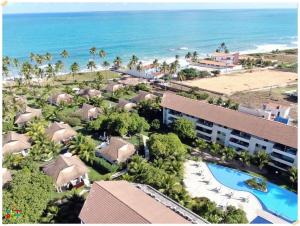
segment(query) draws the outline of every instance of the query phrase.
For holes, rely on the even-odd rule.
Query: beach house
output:
[[[69,153],[64,155],[59,155],[57,159],[48,164],[43,167],[43,172],[48,176],[52,177],[54,184],[58,192],[61,192],[67,189],[70,189],[74,187],[79,187],[84,185],[89,186],[90,184],[88,176],[88,169],[82,161],[76,156],[71,156]]]
[[[113,93],[119,89],[123,88],[125,86],[122,84],[115,83],[111,83],[109,84],[105,87],[105,91],[108,92],[109,92]]]
[[[49,103],[57,106],[63,103],[70,104],[73,100],[73,96],[69,94],[65,93],[61,93],[57,94],[54,94],[48,98],[48,101]]]
[[[118,108],[123,109],[127,111],[131,111],[135,108],[134,107],[138,106],[136,104],[124,99],[119,99],[118,104],[115,106]]]
[[[137,96],[133,97],[131,100],[132,102],[137,103],[141,102],[142,101],[152,100],[156,98],[157,96],[148,92],[141,90],[140,90]]]
[[[15,122],[13,122],[19,126],[22,126],[29,122],[30,121],[36,118],[38,118],[42,116],[42,111],[41,109],[37,109],[26,106],[24,110],[20,112],[16,115]]]
[[[252,153],[259,150],[265,150],[270,154],[271,160],[268,164],[279,169],[286,170],[292,166],[297,166],[297,127],[287,125],[234,110],[215,105],[202,101],[191,99],[171,93],[167,92],[163,95],[161,105],[163,108],[163,122],[168,125],[178,118],[183,117],[194,122],[196,127],[197,136],[209,142],[214,142],[237,149],[235,151],[247,150]]]
[[[234,53],[215,52],[211,54],[211,56],[212,60],[218,62],[222,62],[226,64],[233,65],[235,65],[239,63],[239,54],[238,52]]]
[[[8,154],[20,154],[20,153],[24,156],[26,156],[31,146],[30,139],[30,137],[24,134],[20,134],[12,131],[5,134],[2,137],[2,151],[3,155]]]
[[[74,137],[77,133],[74,129],[67,124],[62,122],[53,122],[55,123],[51,123],[47,129],[45,131],[46,135],[50,140],[55,142],[58,143],[65,143],[67,142]]]
[[[78,115],[81,119],[81,120],[85,121],[89,121],[93,119],[96,119],[101,113],[102,112],[101,109],[92,105],[86,104],[84,103],[80,109],[76,111],[76,115]]]
[[[165,75],[161,72],[159,67],[156,67],[152,64],[146,64],[148,65],[143,65],[141,69],[139,71],[137,67],[130,68],[125,72],[128,74],[136,77],[148,79],[158,79],[164,76]]]
[[[130,183],[122,180],[120,181],[98,181],[94,182],[79,215],[81,223],[88,224],[189,224],[193,223],[198,224],[208,223],[206,221],[194,213],[173,200],[167,197],[150,186]]]
[[[81,96],[88,99],[95,97],[99,97],[100,99],[101,95],[101,91],[99,90],[88,88],[86,88],[81,90],[77,93]]]

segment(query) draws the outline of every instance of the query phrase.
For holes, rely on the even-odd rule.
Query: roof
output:
[[[227,64],[223,62],[219,62],[211,60],[201,60],[197,62],[201,63],[199,64],[215,65],[215,66],[226,67],[232,67],[235,65],[229,64]]]
[[[297,127],[287,125],[258,117],[237,111],[207,103],[207,102],[195,100],[184,97],[168,92],[166,92],[163,96],[161,104],[162,107],[171,109],[206,120],[212,122],[256,136],[265,139],[285,145],[290,147],[297,148]]]
[[[102,96],[101,95],[101,91],[99,90],[88,88],[84,89],[79,91],[79,95],[89,98]]]
[[[86,104],[84,103],[80,109],[76,111],[76,114],[80,116],[79,117],[83,120],[90,120],[90,118],[97,118],[101,113],[102,112],[101,109],[92,105]]]
[[[105,158],[112,162],[117,161],[115,162],[121,163],[119,162],[124,162],[130,158],[135,152],[136,151],[134,145],[126,141],[119,137],[111,137],[108,145],[104,147],[99,151],[98,152]]]
[[[53,141],[58,142],[68,139],[76,135],[77,134],[76,131],[71,128],[68,124],[55,122],[51,124],[50,125],[46,130],[45,132],[48,137]]]
[[[18,153],[22,151],[23,150],[29,149],[31,146],[32,145],[28,142],[30,138],[24,134],[20,134],[15,132],[8,132],[8,133],[3,135],[2,137],[3,141],[2,146],[2,150],[3,154],[10,153]]]
[[[127,77],[124,79],[120,79],[118,82],[121,84],[126,85],[130,85],[134,86],[139,84],[142,83],[147,83],[147,80],[142,78],[131,77]]]
[[[23,111],[17,114],[15,121],[15,124],[21,124],[26,123],[31,120],[35,118],[36,117],[41,117],[42,113],[42,111],[41,109],[37,109],[26,106],[25,111]]]
[[[55,185],[60,187],[69,182],[83,175],[88,172],[88,169],[82,161],[76,156],[72,156],[68,157],[63,155],[59,155],[59,157],[54,161],[50,163],[43,168],[44,173],[51,177],[54,181]]]
[[[12,179],[11,172],[6,168],[2,168],[2,186],[8,182],[13,180]]]
[[[221,56],[227,57],[232,56],[240,53],[229,53],[219,52],[215,52],[210,55],[217,57],[218,56],[223,57]]]
[[[59,94],[54,94],[48,98],[48,100],[51,104],[52,103],[58,104],[63,101],[64,102],[70,102],[72,100],[73,96],[69,94],[65,93],[57,93]]]
[[[122,87],[124,86],[121,84],[115,83],[111,83],[109,84],[105,87],[105,90],[109,92],[113,92]]]
[[[262,104],[265,105],[267,107],[275,109],[282,108],[280,107],[289,108],[290,106],[291,105],[281,103],[271,102],[266,103]]]
[[[134,106],[135,108],[136,104],[124,99],[119,99],[117,106],[118,108],[122,108],[126,110],[131,110]]]
[[[101,224],[138,224],[136,223],[144,224],[148,223],[159,224],[168,223],[185,224],[192,223],[148,195],[127,181],[98,181],[93,183],[89,194],[78,217],[86,224],[96,223]]]
[[[156,98],[156,96],[155,95],[145,91],[140,90],[138,95],[132,98],[131,101],[138,103],[145,100],[148,100]]]

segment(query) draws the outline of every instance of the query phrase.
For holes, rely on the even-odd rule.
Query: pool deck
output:
[[[273,223],[286,224],[291,224],[268,212],[264,211],[262,206],[259,200],[252,194],[248,192],[235,190],[225,186],[216,180],[209,169],[205,162],[196,162],[191,160],[185,161],[185,166],[184,183],[187,190],[192,197],[205,197],[213,201],[219,206],[225,209],[227,205],[231,205],[244,210],[247,216],[248,221],[250,222],[258,216],[260,216]]]

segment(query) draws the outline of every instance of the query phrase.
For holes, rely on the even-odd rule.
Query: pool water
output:
[[[273,224],[271,222],[259,216],[257,217],[252,221],[251,220],[250,224]]]
[[[263,192],[256,190],[252,189],[245,184],[244,181],[253,177],[246,173],[233,169],[219,165],[209,163],[208,166],[210,170],[214,176],[219,182],[228,187],[236,190],[247,191],[253,194],[259,199],[262,204],[264,209],[291,222],[298,220],[297,213],[297,194],[286,189],[280,187],[272,183],[268,182],[267,183],[268,192]]]

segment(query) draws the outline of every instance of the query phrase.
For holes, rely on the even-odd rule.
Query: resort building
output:
[[[47,136],[50,140],[55,142],[58,143],[65,143],[72,139],[76,134],[77,134],[75,130],[72,129],[69,125],[62,122],[58,123],[59,122],[53,122],[55,123],[51,123],[49,127],[45,130],[45,132]]]
[[[96,155],[101,157],[105,159],[111,163],[119,163],[126,162],[136,151],[134,145],[126,141],[119,137],[111,137],[109,141],[99,150],[96,151]]]
[[[229,53],[219,52],[215,52],[211,54],[212,61],[213,60],[218,62],[222,62],[226,64],[230,64],[235,65],[239,63],[239,53]]]
[[[198,137],[210,142],[214,142],[237,149],[235,151],[247,150],[252,153],[259,150],[265,150],[269,153],[271,158],[270,165],[279,169],[285,170],[292,166],[297,166],[297,127],[290,126],[274,121],[269,120],[219,106],[202,101],[191,99],[167,92],[163,96],[161,105],[163,108],[163,123],[169,124],[179,117],[184,117],[196,123],[196,130]]]
[[[9,182],[13,180],[12,179],[11,172],[6,168],[2,168],[2,187]]]
[[[137,70],[137,67],[130,69],[127,70],[126,73],[133,76],[141,78],[150,79],[158,79],[164,76],[164,74],[160,71],[159,67],[154,67],[154,65],[152,64],[147,64],[149,65],[145,65],[140,69],[142,70]]]
[[[65,155],[59,155],[59,157],[54,161],[44,166],[43,171],[48,176],[52,177],[55,186],[58,192],[61,192],[67,189],[70,189],[74,187],[79,187],[85,185],[90,186],[88,175],[88,169],[85,165],[77,156]]]
[[[19,126],[22,126],[29,122],[30,121],[36,118],[38,118],[42,116],[42,111],[41,109],[37,109],[26,106],[25,110],[21,112],[20,112],[16,115],[15,122],[13,122]]]
[[[89,121],[93,119],[95,119],[102,113],[101,109],[92,105],[86,104],[84,103],[80,109],[76,111],[76,115],[78,115],[81,119],[81,120],[85,121]]]
[[[242,105],[239,106],[238,111],[249,114],[259,117],[265,118],[265,119],[277,121],[282,123],[289,124],[289,113],[291,108],[289,105],[285,105],[271,102],[267,103],[264,103],[261,108],[256,109]]]
[[[220,62],[211,60],[200,60],[199,59],[198,64],[201,68],[208,68],[208,71],[216,70],[220,71],[220,74],[224,74],[229,73],[235,71],[237,71],[242,69],[242,65],[238,65],[230,64],[224,62]]]
[[[88,99],[95,97],[99,97],[100,99],[101,95],[101,91],[95,89],[87,88],[82,90],[81,90],[77,93],[81,96]]]
[[[124,77],[118,81],[118,83],[123,84],[125,86],[135,86],[139,84],[145,83],[149,83],[148,82],[146,79],[135,77]]]
[[[124,99],[119,99],[117,106],[117,108],[123,109],[127,111],[131,111],[135,108],[134,107],[138,106],[136,104]]]
[[[74,97],[69,94],[65,93],[61,93],[59,94],[55,94],[49,97],[48,100],[49,103],[57,106],[63,103],[69,104],[72,103],[73,99],[73,98]]]
[[[156,98],[157,96],[148,92],[141,90],[140,90],[137,96],[133,97],[131,100],[132,102],[137,103],[141,102],[142,101],[152,100]]]
[[[14,132],[8,132],[8,133],[3,135],[2,138],[2,151],[3,155],[8,154],[20,154],[20,153],[24,156],[26,156],[28,153],[31,146],[30,141],[29,143],[30,138],[26,135],[25,134],[21,134]]]
[[[112,93],[118,90],[119,89],[123,88],[125,86],[122,84],[115,83],[111,83],[109,84],[105,87],[105,91],[107,92],[111,92]]]
[[[79,215],[81,223],[88,224],[189,224],[193,223],[198,224],[208,223],[200,217],[171,199],[167,197],[150,186],[130,183],[126,181],[95,181],[92,186],[88,196]]]

